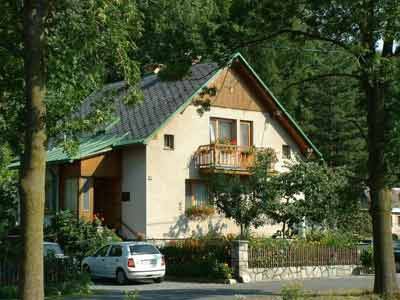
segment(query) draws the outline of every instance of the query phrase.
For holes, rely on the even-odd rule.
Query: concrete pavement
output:
[[[92,299],[105,300],[111,300],[124,299],[124,291],[128,291],[135,290],[139,291],[139,300],[215,300],[240,299],[241,295],[248,299],[257,298],[261,296],[277,295],[283,287],[295,283],[300,284],[304,290],[319,292],[362,289],[363,290],[372,289],[373,283],[373,276],[354,276],[343,278],[309,279],[300,281],[282,281],[260,282],[230,285],[210,283],[197,283],[177,282],[167,281],[160,284],[156,284],[148,282],[130,284],[123,286],[116,285],[112,282],[98,282],[92,287],[96,295],[86,298],[80,298],[80,300]]]

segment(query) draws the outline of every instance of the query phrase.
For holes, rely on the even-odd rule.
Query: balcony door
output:
[[[211,125],[210,134],[210,139],[211,143],[226,144],[230,144],[235,145],[237,144],[236,131],[236,120],[228,119],[213,118],[209,120]]]

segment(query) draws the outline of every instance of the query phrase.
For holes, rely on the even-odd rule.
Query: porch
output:
[[[76,161],[70,164],[64,164],[59,166],[59,208],[63,210],[69,210],[85,221],[92,221],[96,218],[102,219],[103,224],[111,228],[117,229],[121,229],[121,156],[119,152],[115,151],[111,151],[106,153],[88,158]]]
[[[200,169],[200,173],[216,173],[214,172],[232,173],[244,175],[250,175],[250,169],[254,164],[255,155],[254,152],[254,147],[233,145],[229,144],[222,144],[214,143],[216,144],[211,144],[199,146],[194,156],[195,162],[195,166]]]

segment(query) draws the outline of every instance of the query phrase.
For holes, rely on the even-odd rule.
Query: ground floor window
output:
[[[46,173],[45,190],[45,209],[46,213],[52,213],[56,212],[58,207],[57,204],[57,184],[58,184],[57,180],[57,176],[50,170],[49,169]]]
[[[77,214],[78,193],[78,178],[68,178],[65,180],[64,191],[64,208],[65,210],[69,210],[75,214]]]
[[[185,190],[186,194],[186,209],[192,207],[200,207],[209,205],[209,194],[208,187],[206,182],[202,180],[186,180],[186,186]]]

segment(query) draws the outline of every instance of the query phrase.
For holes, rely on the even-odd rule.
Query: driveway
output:
[[[306,290],[320,292],[318,291],[328,292],[333,290],[338,291],[348,289],[371,289],[373,285],[373,276],[355,276],[344,278],[310,279],[299,281],[276,281],[229,285],[224,284],[204,283],[197,283],[177,282],[167,281],[160,284],[148,283],[138,283],[122,286],[115,285],[111,282],[97,282],[93,287],[95,295],[85,298],[80,298],[80,300],[92,299],[101,300],[111,300],[124,299],[124,291],[137,290],[139,293],[139,300],[204,300],[228,300],[239,299],[244,296],[248,299],[257,298],[261,296],[276,295],[285,286],[295,283],[299,283]],[[70,298],[75,300],[78,298]]]

